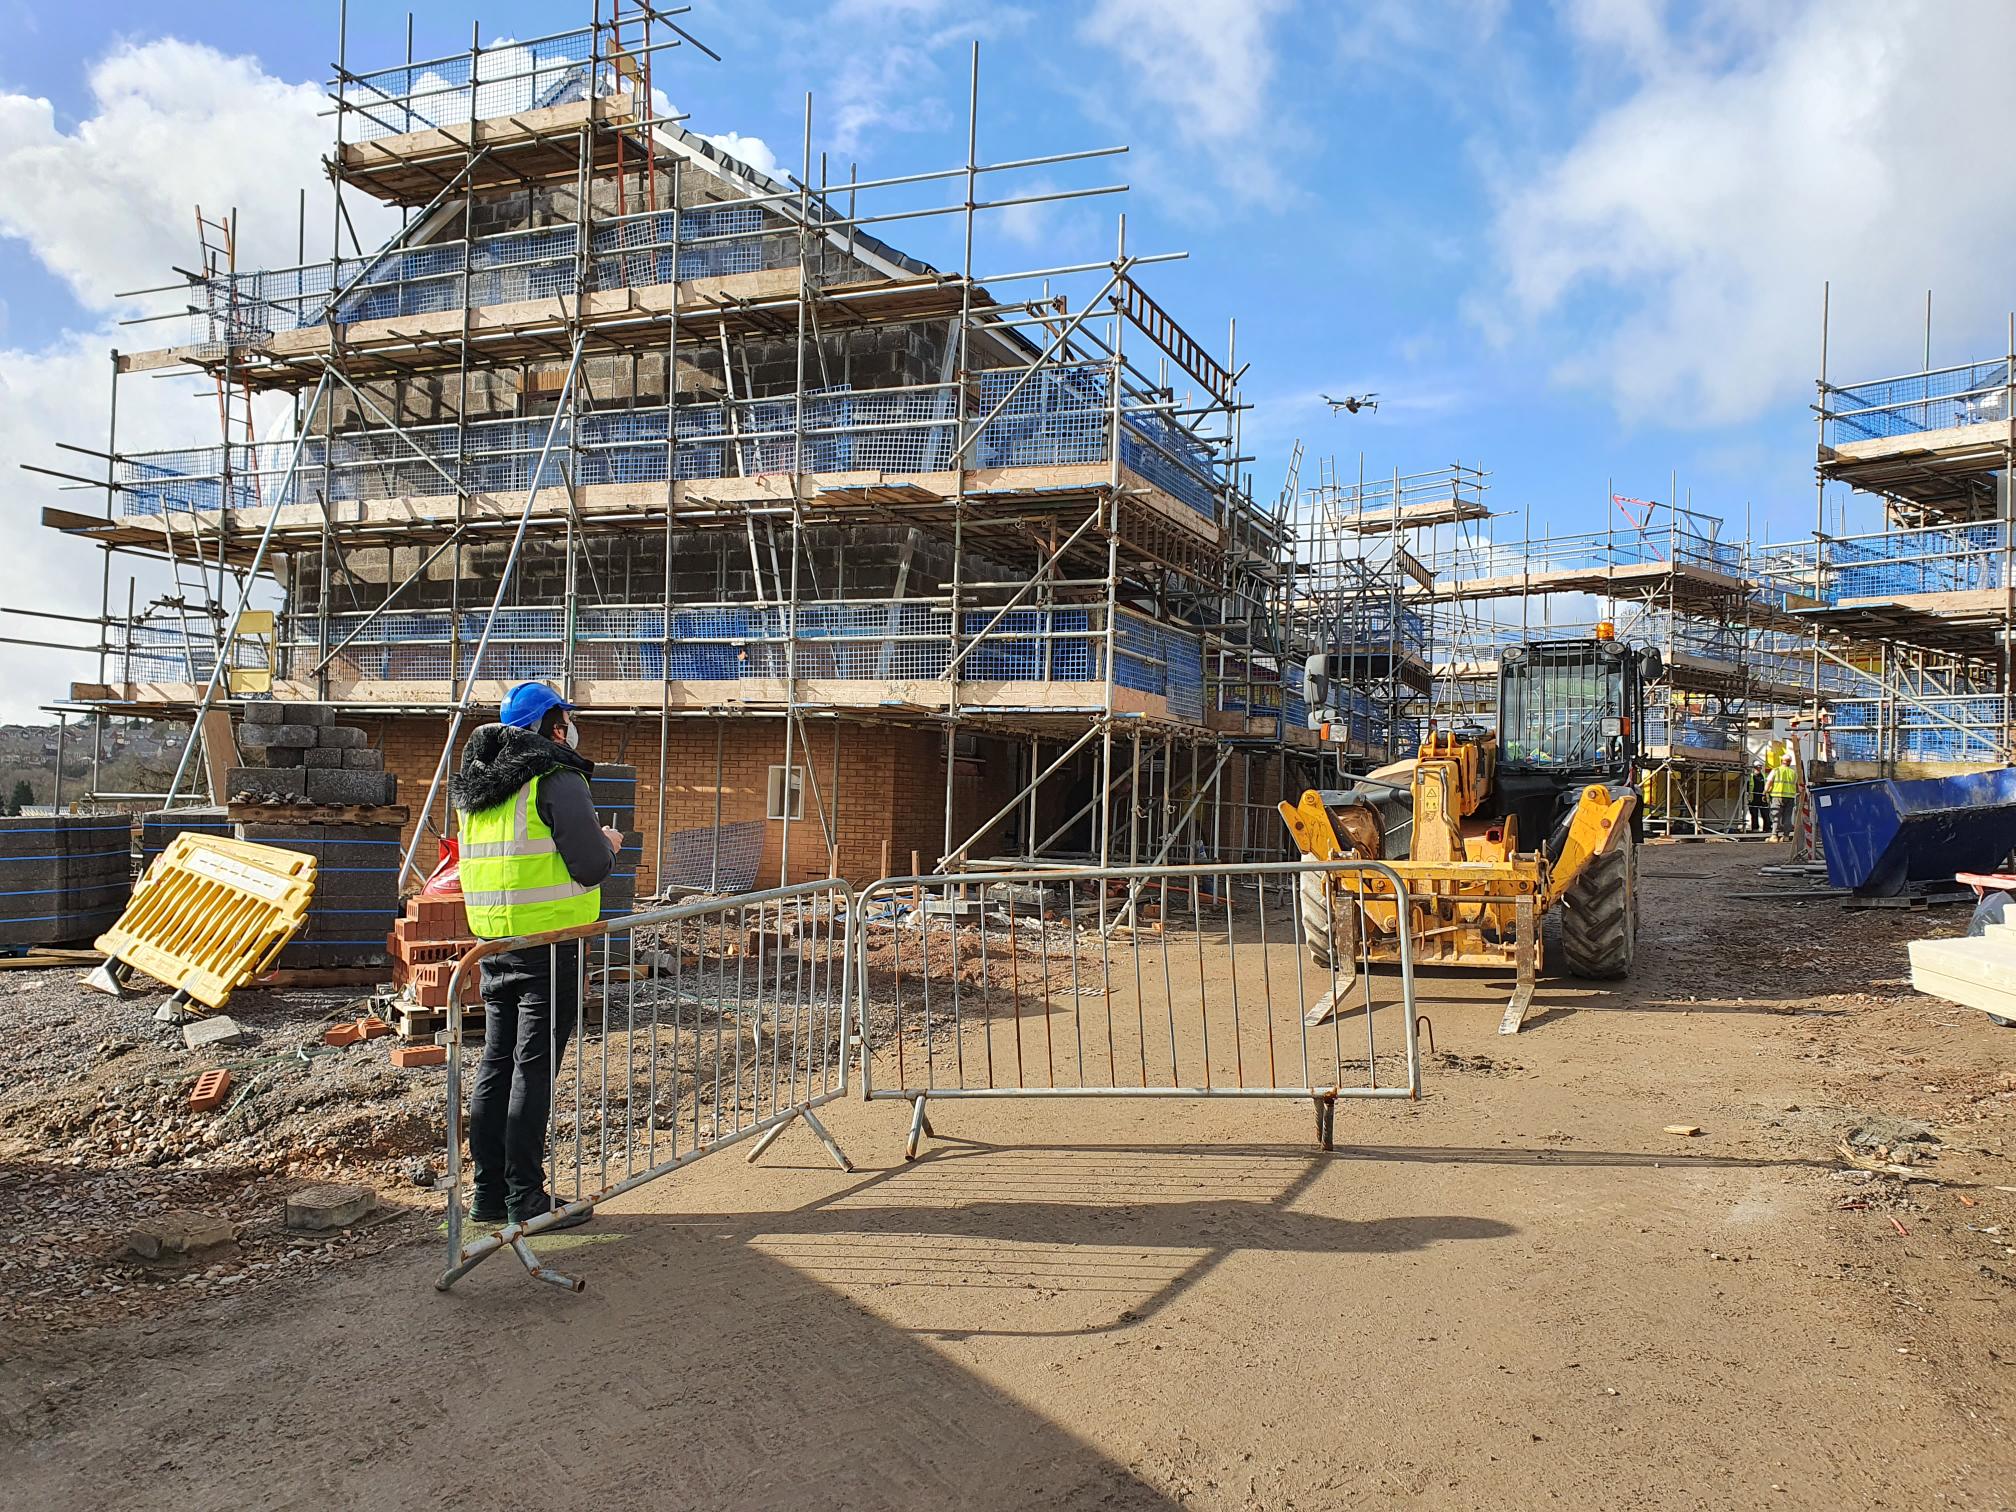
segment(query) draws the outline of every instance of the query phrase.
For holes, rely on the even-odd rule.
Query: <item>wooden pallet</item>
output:
[[[227,817],[234,822],[289,824],[294,823],[380,825],[403,825],[411,817],[407,805],[336,805],[305,803],[277,803],[234,800],[226,805]]]
[[[404,1042],[433,1043],[436,1035],[449,1027],[449,1014],[446,1008],[430,1008],[404,1003],[394,1003],[391,1010],[395,1033]],[[462,1026],[465,1039],[481,1043],[485,1022],[485,1013],[480,1001],[463,1009]],[[589,1026],[596,1027],[602,1023],[602,1002],[592,994],[584,1009],[583,1017]]]

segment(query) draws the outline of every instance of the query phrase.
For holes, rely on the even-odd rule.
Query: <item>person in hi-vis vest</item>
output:
[[[610,873],[623,840],[620,832],[600,825],[588,784],[594,765],[578,754],[574,707],[543,683],[527,682],[509,690],[498,723],[479,727],[468,740],[450,793],[458,813],[461,884],[472,934],[482,939],[501,939],[595,923],[601,914],[600,885]],[[570,941],[489,955],[480,962],[487,1031],[469,1108],[469,1144],[474,1170],[470,1218],[481,1223],[524,1222],[553,1206],[543,1173],[553,1075],[579,1015],[579,942]],[[571,1227],[593,1216],[588,1208],[551,1226]]]
[[[1771,768],[1766,778],[1766,791],[1773,809],[1773,834],[1775,838],[1786,839],[1792,836],[1794,824],[1794,810],[1797,791],[1797,779],[1789,754]]]

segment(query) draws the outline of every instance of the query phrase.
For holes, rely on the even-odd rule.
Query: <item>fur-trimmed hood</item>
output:
[[[533,779],[557,768],[578,771],[585,778],[592,776],[595,764],[559,743],[528,729],[500,724],[480,726],[466,742],[459,770],[450,783],[451,800],[458,811],[473,812],[504,802]]]

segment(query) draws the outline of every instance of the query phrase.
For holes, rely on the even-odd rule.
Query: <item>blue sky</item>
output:
[[[1998,354],[2011,293],[1999,273],[2016,207],[2001,185],[2010,96],[1997,74],[2016,33],[2016,8],[1983,0],[1710,0],[1668,7],[1659,0],[1074,0],[699,0],[686,22],[724,56],[662,62],[655,80],[700,131],[754,136],[795,167],[808,89],[816,148],[877,177],[961,162],[969,43],[982,41],[980,158],[996,160],[1127,142],[1128,157],[1023,176],[1049,189],[1126,180],[1130,194],[1051,208],[987,228],[980,270],[1107,257],[1124,207],[1132,250],[1188,250],[1190,260],[1146,270],[1144,283],[1214,349],[1237,317],[1256,493],[1275,494],[1291,442],[1376,474],[1460,460],[1490,468],[1496,505],[1557,533],[1603,526],[1607,491],[1663,499],[1674,474],[1695,505],[1773,539],[1809,531],[1821,281],[1834,280],[1833,374],[1874,377],[1918,366],[1926,288],[1934,289],[1934,363]],[[54,439],[99,442],[103,348],[156,343],[118,328],[118,291],[163,282],[196,256],[188,204],[238,205],[252,261],[291,261],[296,190],[309,186],[309,255],[327,255],[329,189],[315,174],[330,122],[313,118],[312,93],[334,57],[336,5],[0,3],[0,352],[7,354],[0,461],[52,461]],[[359,69],[403,58],[406,9],[352,0],[349,63]],[[587,6],[484,1],[478,12],[485,41],[553,32],[586,18]],[[200,408],[138,395],[130,435],[211,439]],[[415,27],[420,57],[466,47],[472,11],[430,4]],[[911,224],[888,238],[946,266],[958,263],[950,225]],[[1373,389],[1384,395],[1378,415],[1332,416],[1316,396]],[[0,595],[29,568],[0,564]]]

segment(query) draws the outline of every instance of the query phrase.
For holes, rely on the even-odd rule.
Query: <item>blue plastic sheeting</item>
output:
[[[2001,587],[2002,524],[1991,522],[1971,525],[1901,531],[1881,536],[1827,542],[1828,572],[1823,575],[1823,591],[1829,601]]]
[[[567,224],[483,236],[465,244],[460,240],[391,248],[366,256],[292,268],[253,271],[211,279],[205,286],[200,340],[243,345],[277,331],[457,310],[575,293],[580,227]],[[676,220],[669,210],[598,223],[590,238],[587,284],[591,290],[620,289],[752,271],[796,261],[796,238],[774,227],[766,236],[761,207],[750,205],[686,210]]]
[[[1874,896],[1898,893],[1909,883],[1949,880],[1959,871],[1998,871],[2016,848],[2016,767],[1982,773],[1913,781],[1882,780],[1815,789],[1815,811],[1831,884]]]
[[[682,404],[676,412],[676,445],[668,450],[665,407],[586,412],[561,424],[539,486],[559,486],[571,456],[581,485],[797,472],[930,472],[950,468],[957,425],[953,390],[936,386],[878,391],[840,385],[807,393],[802,419],[791,396],[740,402],[730,406]],[[313,501],[447,496],[457,491],[501,493],[527,490],[554,424],[548,416],[449,424],[311,436],[302,444],[290,487],[281,492],[296,450],[293,441],[171,450],[128,456],[115,465],[126,515],[256,508]],[[1070,369],[1034,377],[982,433],[973,449],[978,467],[1030,466],[1105,461],[1109,423],[1103,370]],[[1208,519],[1217,512],[1211,454],[1204,444],[1154,415],[1122,427],[1126,465]],[[991,409],[1020,376],[1020,371],[980,375],[983,402]]]
[[[704,606],[664,611],[648,607],[582,608],[574,618],[575,672],[582,676],[672,681],[802,678],[844,680],[936,680],[944,677],[955,653],[951,610],[931,603],[817,602],[801,605],[794,621],[784,606]],[[1102,614],[1086,605],[961,611],[958,646],[966,653],[955,675],[968,682],[1100,682],[1106,656]],[[1197,633],[1122,611],[1116,627],[1113,679],[1119,686],[1165,697],[1173,717],[1202,722],[1204,649]],[[377,679],[446,679],[452,624],[447,611],[384,613],[342,656],[362,677]],[[564,674],[565,611],[557,607],[505,608],[496,613],[481,672],[485,678],[558,678]],[[473,611],[462,615],[459,677],[468,675],[485,616]],[[340,618],[331,627],[332,643],[346,632]]]
[[[471,84],[471,54],[386,68],[340,81],[345,140],[356,141],[432,128],[466,126],[471,118],[484,119],[585,99],[591,89],[604,94],[612,87],[610,62],[604,61],[600,85],[592,76],[596,52],[594,28],[585,28],[529,42],[501,41],[476,51],[478,78]]]
[[[1843,759],[1968,760],[1985,762],[2000,759],[2005,703],[1998,695],[1959,695],[1896,703],[1886,711],[1877,701],[1840,701],[1829,711],[1836,755]]]
[[[1825,440],[1830,446],[2004,420],[2005,387],[2010,380],[2007,358],[1938,371],[1930,371],[1830,390],[1823,398],[1828,415]]]
[[[1116,624],[1114,684],[1166,698],[1173,716],[1201,723],[1203,712],[1203,659],[1201,639],[1191,633],[1123,613]]]
[[[1006,400],[1006,406],[982,433],[975,449],[978,468],[1062,465],[1106,460],[1110,425],[1109,374],[1101,368],[1059,368],[1028,376],[1020,369],[987,371],[978,375],[978,411],[985,418]],[[1122,419],[1122,464],[1207,518],[1216,518],[1217,509],[1211,452],[1201,441],[1159,415],[1145,414]]]

